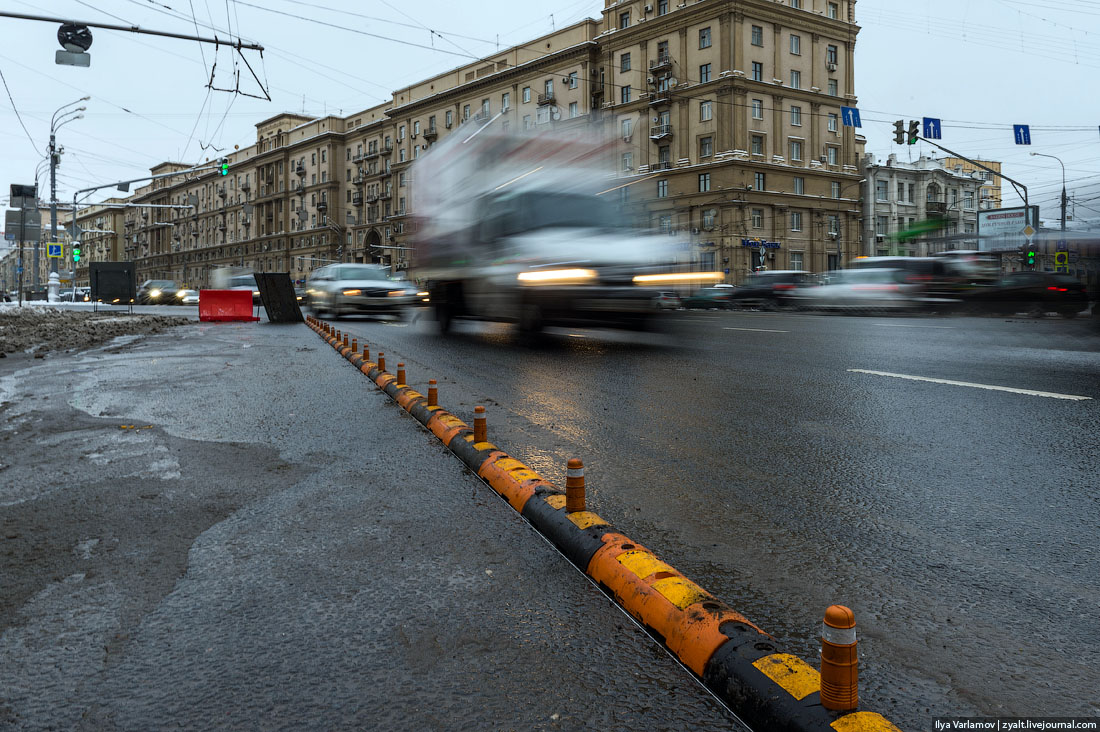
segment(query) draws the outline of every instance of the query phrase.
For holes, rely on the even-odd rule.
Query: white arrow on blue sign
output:
[[[1030,145],[1031,143],[1030,132],[1029,125],[1013,125],[1015,140],[1016,145]]]
[[[858,108],[845,106],[841,106],[841,110],[842,114],[843,126],[850,127],[861,128],[861,123],[860,114]]]
[[[928,139],[941,139],[941,120],[938,118],[923,117],[923,125],[924,137]]]

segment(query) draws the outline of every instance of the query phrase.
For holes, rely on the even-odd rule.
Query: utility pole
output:
[[[51,187],[50,206],[51,225],[49,242],[57,242],[57,206],[56,183],[56,169],[60,161],[60,153],[57,148],[56,141],[56,131],[62,126],[73,120],[83,118],[82,112],[87,109],[83,106],[60,115],[63,119],[58,124],[58,115],[65,109],[81,102],[89,100],[89,95],[75,101],[62,106],[56,110],[51,119],[51,125],[50,140],[48,152],[50,165],[50,183]],[[58,274],[58,258],[51,258],[50,269],[51,274]],[[74,262],[72,276],[75,281],[75,264]],[[35,265],[37,278],[37,248]]]

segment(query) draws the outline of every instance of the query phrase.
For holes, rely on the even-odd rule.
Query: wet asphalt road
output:
[[[1100,642],[1100,551],[1096,542],[1100,502],[1100,331],[1087,319],[840,317],[800,314],[680,312],[673,337],[660,338],[600,331],[558,330],[531,344],[504,326],[470,323],[444,338],[425,317],[414,323],[348,318],[336,325],[385,352],[389,368],[406,361],[409,384],[425,388],[428,377],[440,380],[440,404],[469,419],[475,403],[489,406],[489,438],[560,485],[569,456],[586,460],[590,506],[810,660],[817,657],[816,633],[825,607],[837,601],[855,609],[861,640],[861,696],[866,706],[911,729],[926,728],[932,715],[1100,715],[1100,671],[1094,661]],[[856,373],[851,368],[1093,398],[1077,401]]]

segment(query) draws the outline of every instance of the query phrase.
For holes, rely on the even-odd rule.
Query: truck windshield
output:
[[[527,191],[495,199],[489,203],[486,220],[487,224],[497,229],[499,235],[508,235],[552,227],[579,227],[618,228],[626,225],[626,219],[617,203],[594,195],[537,191]]]

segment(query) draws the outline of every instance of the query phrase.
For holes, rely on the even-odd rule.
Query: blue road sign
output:
[[[23,272],[23,267],[21,266],[17,266],[16,270],[16,274],[22,274]]]
[[[1013,125],[1015,140],[1016,145],[1030,145],[1031,143],[1030,132],[1029,125]]]
[[[923,117],[923,125],[924,137],[928,139],[941,139],[941,120],[938,118]]]
[[[63,256],[62,247],[61,243],[47,243],[47,257],[59,258]]]
[[[861,128],[861,123],[860,114],[858,108],[845,106],[841,106],[841,110],[842,114],[843,126],[850,127]]]
[[[1067,240],[1061,239],[1056,242],[1056,251],[1068,251],[1068,244]]]

